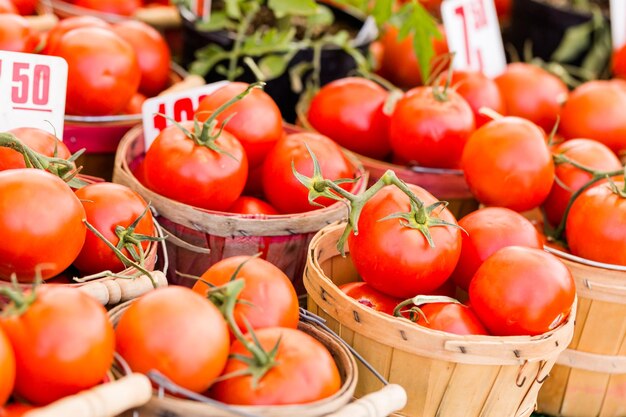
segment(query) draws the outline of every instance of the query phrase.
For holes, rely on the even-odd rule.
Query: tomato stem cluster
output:
[[[425,304],[440,303],[450,303],[461,304],[459,301],[451,297],[434,295],[418,295],[414,297],[401,302],[394,308],[393,315],[396,317],[405,317],[403,313],[409,313],[409,320],[416,322],[421,318],[427,323],[429,322],[423,311],[418,307]],[[404,310],[406,306],[412,306],[408,309]]]
[[[7,297],[12,303],[6,308],[2,314],[5,316],[19,316],[25,312],[35,301],[37,297],[36,290],[42,280],[39,269],[36,272],[36,278],[30,292],[26,293],[19,288],[15,273],[12,277],[13,288],[4,287],[0,287],[0,295]]]

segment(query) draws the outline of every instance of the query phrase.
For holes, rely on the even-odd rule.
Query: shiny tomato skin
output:
[[[282,327],[297,328],[299,320],[299,309],[297,295],[289,278],[277,267],[265,260],[248,256],[234,256],[220,261],[210,267],[201,277],[191,289],[206,298],[209,288],[205,281],[218,286],[223,285],[230,281],[235,271],[242,263],[246,262],[235,277],[244,280],[245,286],[237,299],[243,302],[236,304],[234,314],[236,323],[242,332],[246,333],[245,320],[255,329],[270,327]]]
[[[620,196],[612,191],[607,183],[585,190],[574,202],[570,210],[566,223],[566,236],[572,254],[594,261],[626,266],[626,214],[626,198]],[[624,181],[614,182],[619,190],[625,190]]]
[[[133,48],[136,54],[141,72],[141,79],[139,87],[139,91],[149,97],[156,95],[167,87],[169,80],[171,54],[168,46],[162,35],[155,29],[151,26],[140,21],[132,20],[127,20],[116,24],[112,27],[114,32],[129,43]]]
[[[292,171],[292,163],[294,164],[296,171],[308,177],[313,174],[313,161],[306,147],[307,144],[319,162],[323,177],[332,180],[343,178],[354,178],[354,169],[339,146],[327,137],[316,133],[296,133],[291,134],[280,140],[267,156],[263,168],[263,190],[268,201],[281,213],[296,213],[309,211],[319,208],[308,203],[308,190],[297,180]],[[318,197],[315,202],[327,206],[335,201],[325,197]],[[352,188],[352,184],[347,183],[341,186],[347,189]]]
[[[276,143],[283,135],[282,117],[279,108],[272,98],[265,92],[256,88],[245,97],[228,108],[217,117],[217,122],[222,123],[230,116],[234,115],[226,124],[225,129],[236,137],[242,144],[246,152],[250,167],[254,168],[260,166],[268,153]],[[201,123],[209,118],[211,113],[232,98],[241,93],[248,87],[248,83],[234,82],[228,84],[201,100],[195,115]]]
[[[90,27],[111,28],[111,25],[98,17],[85,15],[86,16],[73,16],[61,20],[47,33],[45,45],[41,53],[43,54],[47,54],[56,48],[61,38],[68,32],[74,29],[82,27]]]
[[[617,78],[624,79],[626,78],[626,45],[624,45],[619,48],[613,51],[612,56],[612,60],[611,65],[613,76]]]
[[[403,98],[399,100],[391,117],[390,128],[390,136],[391,146],[395,155],[401,159],[414,162],[419,166],[438,168],[458,168],[463,149],[469,137],[475,129],[475,122],[471,107],[461,96],[452,90],[442,93],[446,98],[438,98],[432,87],[416,87],[406,93]]]
[[[33,169],[14,169],[0,172],[0,228],[3,239],[0,245],[0,279],[11,280],[11,273],[16,273],[20,282],[33,282],[37,269],[41,269],[42,279],[53,277],[68,267],[80,252],[85,239],[86,229],[82,221],[85,217],[85,212],[80,202],[70,187],[59,178],[45,171]]]
[[[145,200],[137,193],[124,185],[105,182],[101,182],[88,185],[76,191],[76,196],[80,199],[85,211],[87,221],[99,231],[108,241],[117,246],[119,239],[115,232],[116,225],[126,228],[142,215],[147,206]],[[113,272],[120,272],[126,268],[112,250],[98,237],[91,231],[87,231],[85,242],[73,265],[79,269],[83,274],[87,275],[109,270]],[[135,233],[150,236],[154,236],[154,225],[151,212],[148,210],[135,229]],[[133,259],[126,249],[121,250],[129,259]],[[149,242],[145,241],[142,245],[143,249],[147,250]]]
[[[0,368],[2,371],[0,374],[0,409],[7,401],[13,390],[16,374],[16,369],[15,356],[13,349],[9,340],[0,327]]]
[[[250,405],[274,405],[303,404],[329,397],[338,391],[341,385],[341,380],[336,364],[325,346],[311,336],[299,330],[287,328],[265,328],[255,332],[261,344],[266,351],[271,350],[280,339],[280,344],[276,358],[277,364],[260,381],[257,389],[253,389],[251,376],[237,377],[220,382],[213,386],[211,392],[212,397],[227,404]],[[247,365],[232,357],[225,366],[224,375],[243,368]],[[231,354],[251,356],[238,340],[231,345]]]
[[[105,309],[88,295],[77,289],[63,286],[45,286],[37,287],[36,301],[21,315],[6,315],[0,319],[0,327],[5,331],[15,351],[17,376],[14,393],[18,396],[35,405],[45,405],[64,397],[72,395],[101,383],[113,362],[115,344],[113,327],[109,320]]]
[[[421,316],[416,323],[431,329],[459,335],[488,335],[488,332],[470,307],[462,304],[452,303],[431,303],[418,306],[425,316],[425,320]]]
[[[214,151],[204,146],[197,145],[185,136],[184,132],[173,124],[162,131],[148,149],[144,162],[144,175],[146,183],[150,189],[164,196],[189,205],[210,210],[225,211],[234,203],[243,190],[247,179],[248,161],[243,147],[233,135],[223,131],[214,145],[233,156]],[[184,128],[193,131],[193,121],[181,123]]]
[[[370,285],[365,282],[352,282],[340,286],[339,289],[347,295],[354,299],[358,302],[377,311],[385,313],[393,316],[395,307],[403,300],[399,298],[393,297],[385,294],[372,288]]]
[[[36,407],[29,405],[21,403],[12,403],[7,405],[3,408],[0,408],[0,417],[22,417],[28,412],[36,409]]]
[[[425,294],[438,288],[448,279],[458,260],[461,249],[460,229],[447,226],[429,228],[435,247],[431,248],[422,233],[417,230],[402,226],[399,219],[379,220],[394,213],[409,211],[409,198],[396,187],[388,186],[379,191],[374,197],[365,204],[358,223],[358,235],[351,234],[348,239],[348,243],[352,260],[361,278],[375,289],[391,296],[406,298],[421,294]],[[438,200],[419,186],[409,185],[410,189],[423,201],[426,206],[434,203]],[[447,208],[439,212],[435,211],[437,218],[456,224],[454,217]]]
[[[73,0],[74,5],[102,12],[126,16],[130,16],[142,6],[142,0]]]
[[[557,257],[539,249],[514,246],[510,246],[501,249],[488,258],[478,269],[471,282],[469,289],[470,304],[481,321],[493,336],[533,335],[542,334],[554,329],[567,318],[574,302],[576,293],[574,281],[568,269]]]
[[[36,7],[39,1],[35,0],[10,0],[15,6],[19,12],[19,14],[23,16],[27,16],[36,14]]]
[[[516,117],[504,117],[484,125],[471,136],[463,152],[461,164],[466,180],[471,191],[480,202],[489,206],[499,206],[522,212],[539,206],[549,194],[554,178],[554,164],[546,140],[545,133],[532,122]]]
[[[178,385],[196,392],[203,392],[210,386],[214,378],[220,375],[227,361],[229,349],[229,335],[227,325],[218,309],[211,303],[198,294],[185,287],[171,286],[158,289],[146,294],[131,304],[121,317],[115,331],[117,352],[127,361],[133,371],[144,373],[154,369],[162,373]]]
[[[68,63],[68,78],[66,108],[66,114],[82,116],[98,116],[116,114],[122,111],[137,90],[140,82],[141,73],[137,58],[132,46],[109,29],[98,27],[80,27],[69,31],[61,38],[49,54],[64,58]]]
[[[46,156],[53,157],[55,154],[55,146],[56,148],[56,157],[64,159],[70,158],[71,154],[66,145],[58,139],[52,134],[40,129],[27,127],[23,127],[10,130],[9,132],[14,134],[20,141],[33,150]],[[9,148],[0,147],[0,171],[11,169],[25,168],[26,166],[23,155],[16,151]]]
[[[533,224],[523,216],[512,210],[499,207],[487,207],[471,213],[459,220],[459,225],[468,233],[462,233],[462,245],[461,256],[451,277],[457,285],[465,290],[468,289],[473,276],[483,262],[496,251],[507,246],[525,246],[539,249],[543,248],[543,239]]]
[[[229,208],[227,211],[233,213],[243,214],[250,215],[256,214],[275,215],[279,214],[277,210],[272,206],[268,203],[260,199],[254,197],[248,196],[240,196]]]
[[[501,115],[506,115],[506,109],[504,100],[496,83],[491,79],[479,72],[457,70],[453,72],[451,79],[451,87],[461,96],[465,99],[470,106],[474,115],[476,128],[478,128],[493,119],[480,113],[480,108],[487,108],[493,110]],[[441,84],[446,81],[446,73],[440,79]]]
[[[626,115],[623,110],[626,106],[626,89],[620,83],[613,81],[598,80],[588,82],[575,89],[570,95],[561,112],[560,132],[566,139],[581,138],[594,139],[604,144],[617,154],[621,151],[626,150]]]
[[[323,86],[312,100],[308,112],[308,122],[319,132],[331,138],[341,146],[362,155],[377,159],[384,159],[391,150],[388,137],[389,123],[390,117],[383,112],[384,105],[389,95],[387,91],[373,81],[362,78],[350,77],[337,80]]]
[[[561,108],[561,103],[567,98],[568,90],[564,82],[554,75],[541,68],[531,64],[517,62],[508,65],[506,71],[494,79],[505,102],[506,111],[508,115],[520,117],[530,120],[548,132],[552,130],[556,124]]]
[[[591,179],[592,175],[567,163],[563,163],[555,165],[555,175],[556,179],[549,195],[542,205],[547,219],[552,226],[557,226],[561,221],[570,198],[572,194],[586,184]],[[622,165],[618,158],[608,147],[597,141],[588,139],[572,139],[556,146],[553,151],[554,155],[562,154],[575,161],[587,167],[601,171],[610,171],[619,170]]]
[[[39,43],[39,39],[36,31],[32,29],[28,21],[20,15],[6,13],[0,15],[0,50],[7,51],[27,53],[33,53]]]

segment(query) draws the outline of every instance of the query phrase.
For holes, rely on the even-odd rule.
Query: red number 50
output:
[[[30,63],[23,63],[15,62],[13,68],[13,76],[12,99],[13,103],[18,104],[24,104],[29,103],[42,106],[47,105],[49,100],[50,74],[50,66],[38,64],[34,66],[31,79],[30,67]]]

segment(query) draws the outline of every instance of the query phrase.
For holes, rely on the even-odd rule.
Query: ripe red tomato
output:
[[[521,335],[539,335],[554,329],[566,319],[572,307],[576,293],[574,281],[567,267],[556,257],[540,249],[514,246],[510,246],[498,250],[481,265],[472,279],[469,289],[470,303],[476,314],[491,334],[498,336]]]
[[[120,226],[125,229],[141,216],[147,206],[145,200],[137,193],[124,185],[102,182],[88,185],[76,191],[76,196],[80,199],[85,211],[87,221],[99,231],[108,241],[117,246],[120,239],[116,232],[116,227]],[[118,272],[126,269],[124,265],[110,248],[98,237],[89,230],[86,235],[85,242],[77,258],[73,263],[83,274],[87,275],[109,270],[113,272]],[[151,213],[149,209],[136,226],[134,233],[150,236],[154,236],[154,225]],[[127,249],[121,250],[128,258],[133,259]],[[145,241],[141,243],[145,251],[148,247],[149,242]]]
[[[375,289],[391,296],[407,298],[430,292],[441,286],[451,274],[458,260],[461,249],[461,233],[459,229],[447,226],[429,228],[435,247],[430,247],[425,237],[420,231],[403,226],[398,219],[380,220],[394,213],[409,211],[409,197],[396,187],[388,186],[379,191],[374,197],[365,204],[358,222],[358,235],[351,234],[348,239],[352,260],[361,278]],[[436,202],[436,198],[420,187],[409,184],[409,187],[427,206]],[[435,217],[450,223],[456,224],[454,217],[447,208],[433,212]]]
[[[66,145],[60,141],[52,134],[40,129],[27,127],[23,127],[10,130],[9,132],[14,134],[20,141],[33,150],[46,156],[53,157],[55,154],[55,146],[56,148],[56,157],[64,159],[70,158],[71,154]],[[0,171],[10,169],[25,168],[26,165],[22,154],[10,148],[0,147]]]
[[[73,115],[95,116],[116,114],[123,110],[139,86],[141,74],[136,55],[131,45],[110,30],[98,27],[80,27],[69,31],[62,36],[54,48],[50,50],[49,54],[64,58],[68,63],[68,75],[66,113]]]
[[[15,356],[9,340],[0,327],[0,368],[3,372],[0,372],[0,408],[4,405],[13,391],[15,380]]]
[[[567,99],[568,89],[564,82],[557,77],[543,69],[531,64],[519,62],[508,65],[506,71],[494,79],[505,101],[506,110],[508,115],[522,117],[535,123],[546,131],[551,131],[555,125],[560,112],[562,103]]]
[[[612,72],[614,77],[624,79],[626,78],[626,45],[624,45],[619,48],[613,51],[612,56]]]
[[[487,207],[471,213],[459,220],[459,225],[467,232],[462,234],[462,246],[461,255],[452,276],[455,283],[460,287],[466,290],[468,289],[472,278],[482,263],[490,256],[498,250],[507,246],[525,246],[539,249],[543,248],[543,239],[531,222],[518,213],[509,209],[497,207]]]
[[[14,272],[20,282],[33,282],[36,272],[39,268],[43,279],[55,276],[71,264],[80,251],[85,239],[85,227],[82,221],[85,217],[85,212],[80,202],[69,186],[57,177],[45,171],[33,169],[14,169],[0,172],[0,228],[2,239],[0,246],[0,278],[8,281]]]
[[[555,175],[557,180],[553,184],[550,194],[544,202],[543,206],[547,219],[551,225],[556,226],[560,223],[571,196],[591,179],[592,175],[567,163],[555,165]],[[602,171],[612,171],[621,169],[621,163],[614,153],[607,147],[601,143],[594,140],[584,139],[573,139],[560,144],[554,148],[553,153],[565,155],[572,160],[590,168]]]
[[[10,340],[15,353],[17,375],[14,394],[36,405],[44,405],[94,386],[102,381],[112,364],[115,345],[113,327],[109,320],[105,309],[88,295],[74,288],[59,286],[45,286],[37,287],[36,300],[22,313],[17,313],[14,306],[7,309],[8,313],[0,318],[0,325]]]
[[[308,121],[319,132],[329,137],[345,148],[363,155],[378,159],[384,159],[391,151],[388,137],[389,121],[389,116],[382,111],[389,94],[386,90],[374,82],[363,78],[351,77],[334,81],[322,87],[312,100],[308,112]]]
[[[240,195],[244,188],[247,179],[248,161],[243,147],[235,137],[224,130],[214,144],[224,152],[217,152],[203,145],[198,145],[187,137],[179,127],[172,125],[162,131],[148,149],[144,162],[144,174],[146,183],[149,188],[162,195],[183,203],[210,210],[226,211]],[[194,123],[190,121],[181,124],[188,131],[193,132]]]
[[[347,295],[364,305],[373,309],[393,316],[395,307],[403,300],[399,298],[393,297],[385,294],[372,288],[370,285],[365,282],[352,282],[340,286],[339,289]]]
[[[20,15],[27,16],[36,14],[36,7],[39,1],[35,0],[10,0],[15,6],[19,12]]]
[[[192,290],[206,298],[210,288],[203,280],[216,286],[221,286],[228,283],[237,269],[245,262],[235,277],[244,280],[244,287],[238,298],[241,302],[235,306],[234,317],[237,325],[243,333],[247,332],[245,321],[249,323],[253,329],[257,329],[269,327],[282,327],[297,328],[299,317],[299,306],[296,292],[289,278],[277,267],[265,260],[248,256],[234,256],[220,261],[209,268],[194,285]]]
[[[436,92],[432,87],[417,87],[409,91],[405,95],[397,104],[391,117],[390,128],[390,136],[391,146],[395,155],[406,161],[413,161],[421,166],[439,168],[458,168],[462,152],[467,140],[476,127],[471,107],[461,96],[452,90]]]
[[[132,303],[121,317],[115,331],[117,352],[127,361],[133,371],[145,373],[153,369],[160,372],[177,384],[192,391],[201,392],[205,391],[222,371],[228,358],[229,348],[229,335],[227,325],[218,309],[206,299],[185,287],[171,286],[158,289],[148,293]]]
[[[566,221],[566,234],[569,246],[572,254],[591,260],[611,264],[626,265],[626,228],[624,228],[626,216],[626,196],[617,194],[607,183],[585,190],[573,203]],[[618,190],[626,190],[624,181],[614,182]]]
[[[47,33],[45,45],[41,53],[49,55],[51,51],[55,49],[59,43],[60,39],[68,32],[74,29],[82,27],[90,27],[111,28],[110,24],[98,17],[85,15],[86,16],[73,16],[61,20]]]
[[[0,13],[18,14],[18,10],[14,4],[9,0],[1,0],[0,3]]]
[[[617,82],[601,80],[588,82],[575,89],[570,95],[561,112],[560,132],[566,139],[581,138],[594,139],[606,145],[616,153],[626,150],[626,115],[623,110],[626,106],[626,89]]]
[[[133,48],[136,54],[141,72],[141,79],[139,87],[139,91],[149,97],[156,95],[167,87],[169,80],[169,76],[171,56],[169,48],[163,36],[155,29],[147,24],[140,21],[132,20],[128,20],[118,23],[113,27],[113,31],[130,44]]]
[[[279,214],[277,210],[268,203],[264,201],[254,197],[246,196],[240,196],[229,208],[227,211],[231,213],[246,214],[252,215],[255,214],[275,215]]]
[[[493,121],[476,130],[468,141],[463,152],[461,163],[468,186],[476,198],[483,204],[505,207],[519,212],[529,210],[540,205],[549,194],[554,178],[554,163],[543,131],[530,121],[516,117],[506,117]]]
[[[318,208],[308,203],[308,190],[297,180],[292,171],[292,162],[297,172],[309,177],[313,174],[313,162],[306,146],[307,144],[318,160],[323,177],[332,180],[343,178],[354,178],[355,173],[353,168],[338,145],[325,136],[313,133],[298,133],[291,134],[280,140],[268,154],[263,167],[263,187],[267,200],[281,213],[294,213],[310,211]],[[325,197],[320,197],[314,202],[327,206],[335,202]],[[346,189],[350,189],[352,185],[348,183],[343,185]]]
[[[21,403],[12,403],[7,405],[3,408],[0,408],[0,417],[22,417],[28,412],[36,409],[36,407],[29,405]]]
[[[37,32],[32,28],[27,20],[21,16],[16,14],[6,14],[0,14],[0,50],[16,52],[30,53],[34,52],[39,42],[39,38]]]
[[[270,351],[276,344],[280,342],[275,359],[277,364],[265,374],[256,388],[252,385],[252,377],[248,375],[236,377],[215,384],[211,390],[212,397],[227,404],[248,405],[274,405],[303,404],[329,397],[338,391],[341,385],[341,380],[336,364],[327,349],[318,341],[311,336],[299,330],[287,328],[265,328],[255,332],[260,344],[266,351]],[[246,364],[235,357],[231,356],[224,370],[224,375],[246,368]],[[238,340],[231,345],[231,355],[236,354],[246,356],[251,355]]]
[[[504,100],[496,83],[491,79],[479,72],[465,71],[454,71],[451,80],[451,85],[457,93],[465,99],[470,106],[474,115],[477,128],[492,120],[491,118],[480,113],[480,108],[486,108],[491,109],[502,115],[506,115],[506,109]],[[441,84],[445,84],[447,75],[445,73],[440,79]]]
[[[143,103],[146,101],[147,97],[141,93],[137,92],[131,98],[122,112],[122,114],[141,114],[142,110]]]
[[[442,302],[443,303],[431,303],[418,306],[425,316],[417,318],[417,324],[431,329],[459,335],[487,335],[489,334],[474,312],[471,308],[463,304]]]
[[[248,95],[228,108],[218,116],[217,120],[220,124],[232,115],[224,129],[232,134],[242,143],[248,158],[250,168],[260,166],[268,153],[279,139],[283,136],[282,118],[279,108],[270,96],[260,89],[253,89]],[[195,114],[199,121],[203,122],[209,118],[210,114],[231,99],[246,90],[248,84],[240,82],[236,82],[228,84],[201,100]]]
[[[102,12],[126,16],[130,16],[143,5],[141,0],[73,0],[74,5]]]

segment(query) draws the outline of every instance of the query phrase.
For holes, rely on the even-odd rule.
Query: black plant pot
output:
[[[195,26],[194,16],[189,10],[181,9],[180,11],[183,23],[183,38],[184,42],[182,64],[186,69],[195,59],[195,52],[200,49],[210,44],[217,44],[225,49],[230,49],[234,43],[233,35],[226,31],[199,31]],[[289,69],[302,62],[311,62],[313,58],[313,52],[310,48],[298,52],[290,62],[287,71],[279,77],[267,82],[265,90],[277,103],[281,111],[283,117],[287,122],[294,123],[296,119],[296,105],[300,97],[300,93],[293,92],[291,88]],[[323,49],[321,60],[322,62],[320,80],[322,85],[347,76],[356,69],[356,64],[353,58],[342,49],[331,47]],[[360,33],[360,42],[355,45],[363,54],[367,54],[370,44],[377,38],[377,31],[374,25],[366,25],[363,19],[331,6],[336,21],[348,24]],[[246,70],[237,80],[251,83],[257,80],[253,73],[244,65],[239,65]],[[218,73],[214,69],[205,76],[206,82],[213,82],[223,80],[224,76]]]

